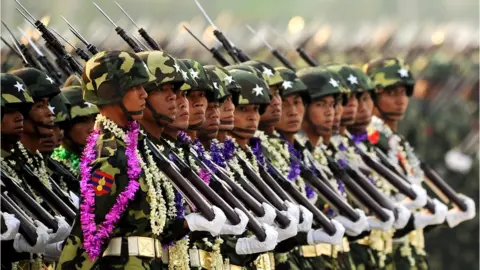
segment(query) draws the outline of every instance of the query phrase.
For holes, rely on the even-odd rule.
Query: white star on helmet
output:
[[[282,83],[282,87],[285,89],[293,88],[292,87],[292,81],[285,81]]]
[[[256,87],[252,89],[253,92],[256,96],[263,95],[263,87],[261,87],[257,84],[256,83]]]
[[[51,84],[55,83],[54,82],[54,80],[48,76],[46,76],[46,80],[50,81]]]
[[[263,67],[263,74],[265,74],[269,77],[272,77],[273,75],[273,74],[272,70],[266,67]]]
[[[408,70],[406,70],[406,69],[402,67],[402,68],[397,71],[399,74],[401,78],[410,76],[408,74]]]
[[[338,81],[334,80],[336,79],[330,78],[329,83],[334,87],[338,87],[339,85]]]
[[[17,87],[18,92],[22,92],[25,91],[24,86],[25,85],[21,84],[18,80],[14,86],[16,89]]]
[[[358,80],[357,77],[351,74],[350,74],[348,78],[347,79],[350,83],[351,85],[358,84]]]

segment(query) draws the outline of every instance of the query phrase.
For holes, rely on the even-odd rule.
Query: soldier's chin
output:
[[[138,121],[142,119],[144,114],[143,115],[143,110],[140,114],[140,112],[135,114],[132,114],[131,117],[133,120]]]

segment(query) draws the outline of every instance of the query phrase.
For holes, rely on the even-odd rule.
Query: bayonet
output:
[[[84,43],[87,48],[88,51],[94,55],[98,53],[99,51],[96,46],[95,46],[87,41],[73,25],[63,16],[60,17],[66,22],[69,27],[69,30],[83,43]]]
[[[141,52],[142,50],[136,42],[126,33],[124,29],[115,24],[111,18],[94,2],[93,3],[96,7],[110,22],[115,28],[115,30],[120,37],[122,37],[127,44],[137,53],[137,52]]]
[[[246,25],[246,26],[254,35],[255,36],[259,37],[262,41],[267,47],[271,52],[273,56],[277,58],[284,66],[294,71],[296,70],[294,66],[276,49],[271,46],[267,41],[266,39],[265,39],[254,30],[250,25]]]
[[[3,23],[3,20],[1,21],[5,28],[7,30],[11,37],[12,41],[14,45],[21,54],[26,66],[33,67],[39,69],[41,69],[39,65],[32,54],[31,53],[26,46],[18,42],[15,36],[4,22]]]
[[[183,24],[184,29],[196,40],[207,50],[211,52],[213,56],[222,66],[226,66],[230,65],[223,55],[219,52],[217,48],[213,47],[209,49],[201,40],[197,37],[184,25]]]
[[[49,29],[51,30],[66,43],[74,49],[77,55],[85,61],[88,61],[90,57],[89,56],[85,51],[80,48],[78,48],[73,45],[65,38],[58,33],[55,29],[51,28]]]

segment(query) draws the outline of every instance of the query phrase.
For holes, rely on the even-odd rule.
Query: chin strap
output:
[[[223,125],[221,124],[226,125],[231,125],[235,122],[232,120],[220,120],[220,125]]]
[[[233,130],[230,131],[235,134],[239,137],[244,139],[248,139],[238,134],[240,131],[240,133],[244,133],[248,134],[253,135],[255,134],[256,130],[245,129],[236,127],[234,127]]]
[[[263,128],[268,126],[272,126],[274,124],[279,122],[280,120],[280,118],[273,118],[275,119],[260,120],[259,125],[260,128]]]
[[[201,121],[201,122],[197,124],[189,125],[187,129],[190,130],[199,130],[202,125],[203,125],[204,121]]]
[[[146,107],[150,110],[155,120],[156,124],[160,127],[165,127],[170,124],[174,122],[174,120],[166,115],[160,114],[156,111],[150,103],[150,102],[147,101],[146,103]],[[163,120],[164,122],[160,121]]]
[[[312,126],[314,127],[314,131],[317,136],[321,136],[320,132],[319,131],[327,132],[331,132],[333,130],[330,128],[326,127],[322,125],[317,125],[313,123],[307,113],[305,116],[305,120]]]
[[[374,101],[374,105],[377,109],[381,115],[383,119],[392,120],[392,121],[395,120],[389,117],[391,116],[402,116],[405,114],[401,113],[386,112],[382,110],[376,101],[375,99]]]

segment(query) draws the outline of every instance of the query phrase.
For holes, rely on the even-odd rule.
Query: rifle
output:
[[[69,30],[86,46],[88,51],[93,55],[97,54],[99,51],[96,46],[88,42],[76,29],[65,17],[61,16],[64,21],[66,22],[69,27]]]
[[[33,246],[36,242],[37,238],[36,228],[31,219],[25,214],[23,212],[8,195],[7,192],[3,192],[0,196],[1,207],[2,211],[7,213],[12,214],[20,221],[20,225],[19,232],[26,240],[29,244]]]
[[[231,223],[235,225],[239,223],[240,220],[236,212],[216,193],[207,185],[203,181],[174,151],[170,151],[170,154],[174,157],[175,163],[179,168],[182,175],[184,175],[200,192],[204,196],[215,205],[219,207],[225,214],[227,218],[231,221]]]
[[[220,53],[216,47],[209,48],[197,37],[184,25],[183,24],[184,29],[198,42],[208,51],[210,51],[214,59],[217,60],[218,63],[224,67],[230,65],[223,55]]]
[[[52,28],[50,28],[52,31],[66,43],[74,49],[76,54],[82,59],[85,61],[87,61],[91,58],[90,57],[85,51],[80,48],[75,47],[74,45],[69,42],[54,29]]]
[[[54,217],[46,210],[39,204],[28,194],[19,186],[15,183],[13,179],[2,170],[1,173],[1,178],[5,189],[12,193],[15,197],[19,203],[25,206],[24,208],[27,209],[44,224],[55,231],[58,229],[58,225]]]
[[[17,40],[6,24],[2,21],[2,23],[9,33],[13,42],[13,45],[17,48],[18,52],[22,57],[24,61],[25,66],[28,67],[32,67],[37,69],[41,69],[41,68],[37,62],[34,57],[25,45],[18,42]]]
[[[57,161],[50,157],[46,158],[47,163],[47,167],[48,167],[63,180],[66,184],[68,189],[73,192],[77,195],[79,194],[80,187],[79,186],[79,179],[75,176],[67,169]]]
[[[334,235],[336,232],[336,228],[326,216],[302,194],[292,185],[266,158],[265,162],[267,167],[272,174],[272,177],[277,181],[279,185],[287,191],[289,195],[291,195],[298,203],[302,205],[309,210],[313,214],[314,220],[318,222],[321,228],[323,228],[328,235]],[[272,184],[269,180],[265,179],[270,186]]]

